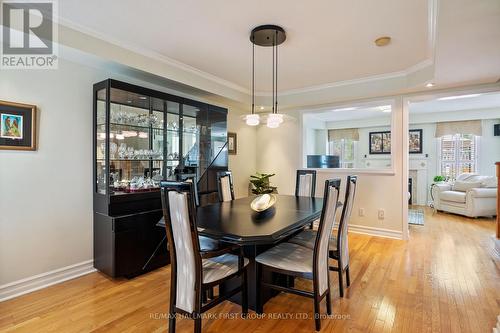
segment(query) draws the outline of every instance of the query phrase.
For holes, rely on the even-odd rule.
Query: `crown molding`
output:
[[[376,81],[380,81],[406,77],[412,74],[429,67],[433,65],[433,60],[427,59],[410,67],[402,71],[376,75],[366,77],[357,79],[347,80],[313,86],[303,88],[293,89],[285,91],[279,92],[280,97],[281,96],[295,95],[299,94],[315,92],[328,89],[335,88],[360,84],[368,83]]]
[[[132,43],[126,42],[113,38],[106,34],[88,28],[64,18],[59,17],[59,24],[98,39],[147,57],[164,63],[179,69],[199,76],[203,78],[245,94],[250,94],[250,90],[222,78],[176,60],[154,51]]]

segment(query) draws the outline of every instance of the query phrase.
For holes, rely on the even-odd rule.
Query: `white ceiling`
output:
[[[251,44],[248,37],[252,28],[261,24],[275,24],[283,26],[287,32],[287,40],[279,49],[280,61],[279,90],[284,91],[353,80],[404,71],[429,59],[433,54],[429,25],[435,17],[429,7],[435,0],[377,0],[346,1],[336,0],[318,0],[306,2],[297,0],[253,1],[205,0],[152,0],[148,1],[126,0],[116,1],[82,0],[66,0],[58,2],[61,22],[124,47],[172,59],[232,83],[245,90],[251,89]],[[269,91],[271,79],[271,54],[268,48],[256,48],[257,71],[256,82],[258,91]],[[373,42],[378,36],[391,36],[393,40],[389,46],[381,48],[375,46]]]
[[[435,81],[438,85],[443,84],[463,85],[476,83],[495,82],[500,78],[500,0],[439,0],[439,9],[437,35],[435,67]]]
[[[288,38],[280,52],[279,102],[282,110],[289,111],[320,108],[346,101],[465,86],[475,84],[496,82],[500,77],[500,0],[494,0],[361,0],[357,1],[319,0],[306,2],[297,0],[253,1],[203,0],[150,0],[146,1],[126,0],[60,0],[59,4],[60,22],[60,44],[68,46],[61,55],[73,61],[81,61],[89,56],[107,70],[112,63],[123,73],[138,75],[147,81],[187,94],[194,98],[209,98],[212,103],[229,106],[242,112],[248,111],[250,103],[251,55],[250,30],[259,24],[272,23],[281,25],[287,30]],[[271,79],[269,50],[260,48],[257,53],[257,105],[269,106],[271,102],[269,91]],[[374,47],[373,40],[380,35],[391,35],[394,42],[383,48]],[[427,82],[437,83],[433,89],[424,88]]]

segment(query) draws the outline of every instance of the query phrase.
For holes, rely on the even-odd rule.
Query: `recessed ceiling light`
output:
[[[437,99],[441,101],[449,100],[462,99],[467,98],[471,98],[476,97],[482,95],[480,94],[465,94],[467,95],[450,96],[439,98]]]
[[[384,36],[377,38],[374,42],[376,45],[377,46],[381,47],[386,46],[391,42],[391,37],[387,36]]]
[[[425,85],[428,89],[429,88],[434,87],[436,85],[434,83],[430,82]]]
[[[264,106],[260,106],[260,110],[264,110]]]
[[[147,98],[146,96],[140,96],[139,99],[144,100],[148,99]]]
[[[130,104],[133,102],[131,100],[127,100],[127,103]]]

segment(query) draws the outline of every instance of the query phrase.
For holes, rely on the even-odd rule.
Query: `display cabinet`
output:
[[[165,264],[169,261],[165,245],[158,249],[158,244],[164,239],[165,231],[155,226],[162,216],[159,187],[162,179],[180,180],[192,176],[197,181],[202,203],[210,201],[216,191],[216,171],[227,170],[227,110],[222,108],[119,81],[108,79],[94,85],[94,176],[94,267],[111,276],[133,276]]]

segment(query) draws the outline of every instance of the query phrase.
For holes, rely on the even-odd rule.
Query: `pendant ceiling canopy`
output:
[[[254,44],[259,46],[268,47],[281,45],[286,39],[286,34],[283,28],[275,25],[264,25],[256,27],[252,31],[250,37],[250,41]]]

